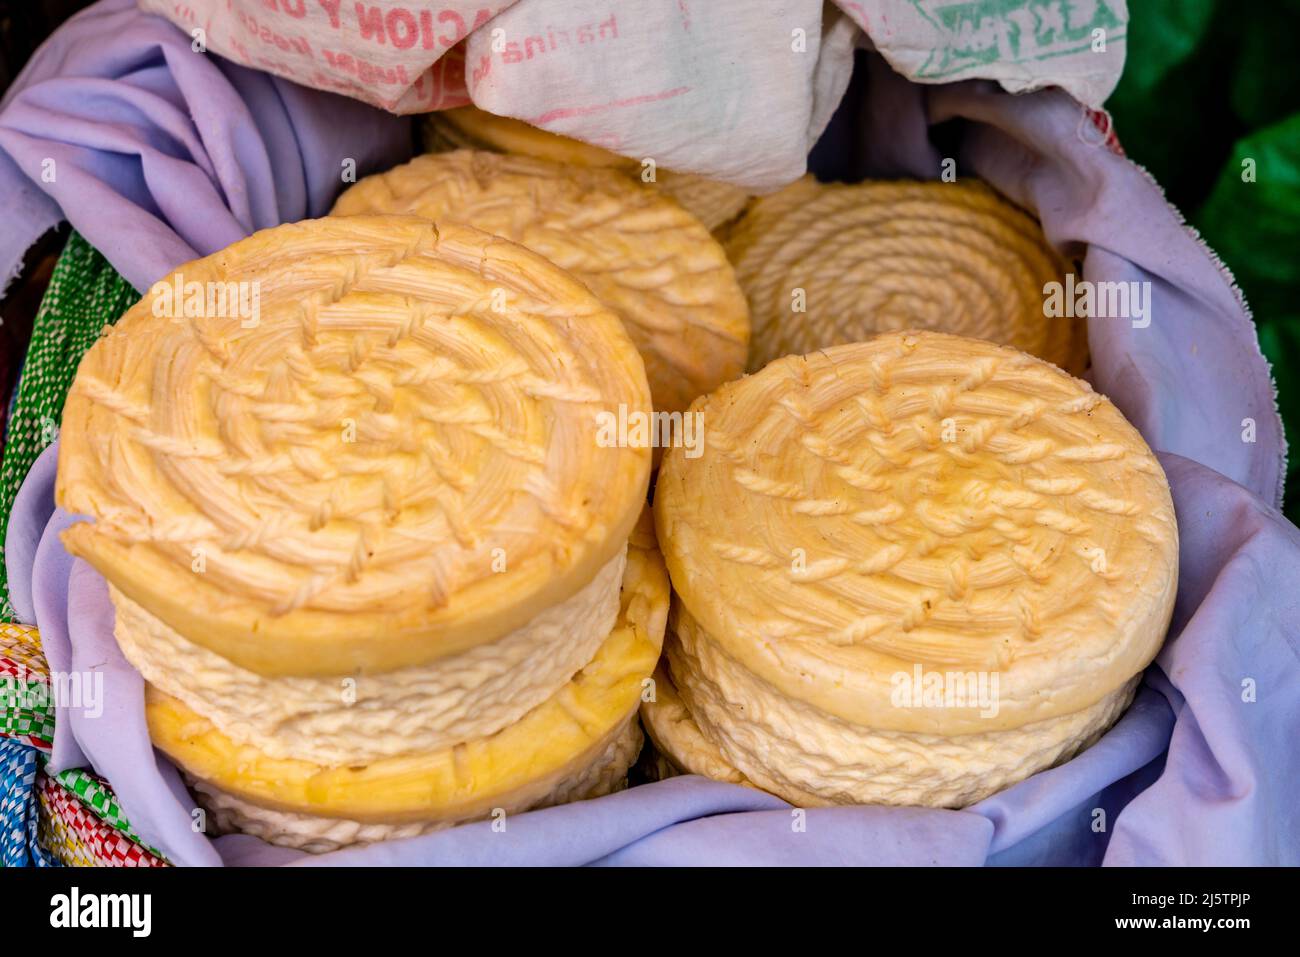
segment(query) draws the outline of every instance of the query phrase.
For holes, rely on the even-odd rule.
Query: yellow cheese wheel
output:
[[[682,412],[693,398],[742,373],[749,337],[748,309],[722,248],[704,228],[677,205],[641,188],[609,169],[568,167],[529,157],[463,150],[422,156],[405,165],[365,179],[344,193],[333,210],[335,216],[380,213],[401,213],[466,222],[519,243],[546,257],[584,282],[599,299],[618,313],[643,357],[656,411]]]
[[[653,180],[646,181],[647,169],[642,163],[594,145],[540,129],[517,119],[496,115],[472,106],[468,106],[428,114],[422,128],[425,149],[431,153],[466,148],[518,154],[567,165],[616,169],[644,184],[657,188],[693,215],[709,230],[720,236],[744,211],[751,197],[745,190],[724,182],[693,174],[655,168]]]
[[[650,469],[649,448],[604,447],[593,440],[595,416],[622,408],[651,411],[643,364],[619,319],[569,274],[523,247],[471,228],[410,217],[359,217],[316,220],[266,230],[175,271],[105,333],[82,360],[64,410],[56,498],[65,509],[90,517],[62,533],[69,551],[88,560],[123,595],[186,639],[262,675],[338,675],[408,668],[496,640],[576,594],[621,551],[642,507]]]

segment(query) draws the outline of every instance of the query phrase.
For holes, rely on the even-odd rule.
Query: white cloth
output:
[[[139,0],[141,8],[169,18],[194,36],[194,45],[309,86],[340,92],[397,113],[419,113],[472,102],[491,112],[510,116],[671,169],[701,173],[760,191],[778,188],[803,174],[808,153],[848,85],[855,45],[874,46],[899,73],[919,83],[992,78],[1014,93],[1058,85],[1087,106],[1099,107],[1118,81],[1123,66],[1126,0],[887,0],[516,0],[444,0],[436,7],[390,0]]]

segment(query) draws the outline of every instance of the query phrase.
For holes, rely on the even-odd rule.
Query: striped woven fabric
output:
[[[105,866],[156,867],[167,866],[166,862],[97,816],[71,792],[49,777],[40,774],[37,785],[40,808],[40,841],[65,864],[71,866]]]
[[[14,622],[0,549],[0,864],[11,866],[63,864],[89,866],[167,866],[160,853],[142,844],[123,813],[109,784],[87,769],[70,769],[52,778],[42,772],[54,736],[54,707],[50,679],[37,628]],[[139,296],[97,251],[74,231],[60,257],[35,320],[0,466],[0,532],[5,528],[18,490],[37,457],[56,437],[63,404],[81,356],[95,341],[105,325],[114,322]]]
[[[0,624],[0,736],[17,739],[45,752],[50,750],[53,738],[54,718],[47,668],[39,643],[39,632],[32,626],[9,623]]]
[[[38,840],[38,818],[33,793],[38,773],[38,751],[14,738],[0,738],[0,866],[51,866],[60,863]]]
[[[55,776],[56,784],[77,798],[82,805],[98,817],[106,824],[119,832],[151,854],[159,858],[163,857],[161,852],[145,843],[131,826],[120,806],[111,787],[102,777],[85,768],[67,769]]]
[[[40,453],[56,439],[64,402],[82,355],[96,341],[105,325],[112,324],[141,297],[98,252],[73,230],[54,269],[51,280],[37,312],[0,463],[0,529],[6,528],[17,491]],[[3,556],[4,536],[0,534],[0,621],[13,621]]]

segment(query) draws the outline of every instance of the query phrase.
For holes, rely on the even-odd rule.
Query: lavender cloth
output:
[[[190,37],[162,18],[139,12],[132,0],[103,0],[70,19],[37,51],[0,103],[0,189],[7,228],[0,232],[0,292],[20,270],[25,250],[47,229],[66,219],[140,291],[180,264],[218,250],[255,230],[327,213],[349,168],[357,177],[408,159],[412,145],[410,119],[392,116],[345,97],[312,90],[192,49]]]
[[[919,89],[873,63],[867,93],[851,126],[866,170],[927,176],[938,173],[940,158],[923,134],[926,123],[965,117],[958,169],[983,177],[1039,214],[1050,238],[1067,252],[1086,253],[1084,279],[1150,281],[1154,306],[1149,329],[1115,319],[1090,322],[1095,382],[1137,423],[1161,457],[1172,484],[1181,531],[1179,599],[1169,640],[1130,710],[1096,747],[964,811],[864,807],[808,810],[803,820],[781,801],[748,789],[687,777],[577,804],[512,816],[504,833],[473,824],[423,837],[311,857],[236,835],[211,841],[191,828],[191,801],[171,764],[151,749],[144,726],[141,679],[120,655],[111,633],[112,612],[101,577],[62,550],[56,534],[71,519],[53,507],[54,449],[42,456],[23,487],[8,529],[6,559],[19,619],[39,624],[52,669],[103,676],[102,710],[60,706],[53,768],[89,761],[113,782],[125,812],[146,839],[181,864],[1078,864],[1294,864],[1300,862],[1300,826],[1293,799],[1300,758],[1292,743],[1300,729],[1300,533],[1276,512],[1285,451],[1267,369],[1247,316],[1229,281],[1140,170],[1102,148],[1076,104],[1056,91],[1015,98],[980,83]],[[116,249],[125,274],[155,276],[185,257],[162,261],[158,242]],[[91,202],[82,218],[106,231],[103,208]],[[1241,441],[1245,419],[1255,422],[1255,442]],[[175,188],[166,170],[149,189]],[[194,216],[196,250],[209,238]],[[222,209],[204,209],[216,234]],[[7,112],[0,115],[0,148],[6,145]],[[5,193],[4,209],[21,210]]]

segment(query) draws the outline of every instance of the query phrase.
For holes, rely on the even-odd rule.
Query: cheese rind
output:
[[[374,673],[423,664],[492,642],[576,594],[620,551],[643,505],[650,469],[650,448],[603,445],[596,440],[599,413],[651,412],[643,364],[617,317],[571,276],[525,248],[477,230],[411,216],[320,219],[266,230],[178,270],[136,305],[85,354],[64,409],[56,499],[67,510],[92,517],[62,533],[67,549],[90,562],[117,590],[188,640],[264,676]],[[227,305],[203,297],[221,288]],[[258,305],[245,317],[230,304]]]
[[[365,822],[316,816],[264,808],[241,799],[203,782],[191,778],[189,783],[209,815],[209,831],[214,834],[246,833],[272,844],[304,850],[313,853],[324,853],[352,846],[419,836],[482,818],[477,812],[461,819],[454,817],[432,821],[393,824]],[[634,716],[626,720],[588,764],[539,797],[534,791],[501,797],[501,804],[487,812],[495,819],[525,811],[603,796],[626,788],[628,768],[635,762],[642,745],[642,734]]]
[[[178,700],[146,684],[146,713],[152,742],[194,778],[241,801],[271,810],[374,824],[456,822],[488,815],[494,807],[531,807],[580,778],[633,716],[661,650],[668,606],[668,575],[647,528],[638,530],[630,539],[618,621],[592,660],[555,694],[514,722],[491,735],[435,750],[411,752],[355,766],[330,767],[299,759],[271,757],[251,745],[240,744]]]
[[[494,734],[552,696],[592,659],[617,620],[626,556],[622,551],[573,597],[542,612],[530,622],[498,640],[431,663],[388,672],[328,678],[292,677],[266,678],[239,667],[201,646],[188,641],[109,586],[116,611],[115,635],[126,658],[152,686],[176,698],[234,740],[273,757],[302,759],[326,765],[353,765],[405,753],[432,750]]]
[[[722,248],[704,228],[676,204],[642,189],[614,170],[563,166],[529,157],[465,150],[420,156],[407,164],[363,180],[341,195],[331,214],[340,217],[376,212],[416,214],[436,221],[456,218],[525,245],[574,275],[620,316],[643,358],[656,411],[681,412],[695,397],[742,373],[749,340],[748,308]]]
[[[723,387],[693,406],[707,424],[704,454],[689,460],[679,448],[666,454],[656,487],[655,520],[675,591],[695,622],[732,658],[789,697],[867,729],[937,735],[973,734],[1016,728],[1090,708],[1124,685],[1156,656],[1172,613],[1177,577],[1177,528],[1165,474],[1141,437],[1108,400],[1045,362],[990,342],[912,331],[779,360],[755,375]],[[999,709],[990,718],[979,708],[911,709],[894,706],[895,674],[922,671],[998,673]]]
[[[907,329],[927,329],[994,341],[1046,359],[1073,374],[1081,374],[1088,362],[1085,321],[1045,316],[1045,284],[1063,281],[1070,267],[1048,243],[1036,221],[979,181],[822,184],[807,176],[776,193],[756,200],[728,236],[727,249],[750,303],[753,328],[748,368],[756,371],[781,356],[806,354],[829,346],[865,340],[876,334]]]

